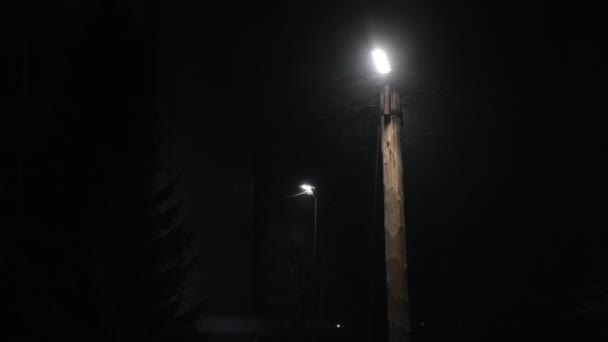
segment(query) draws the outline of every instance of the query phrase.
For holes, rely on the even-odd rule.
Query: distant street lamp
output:
[[[315,187],[307,184],[304,184],[300,186],[301,190],[302,188],[306,194],[310,195],[314,195],[314,191]]]
[[[314,192],[315,187],[308,184],[303,184],[299,187],[305,191],[302,193],[312,196],[314,200],[314,213],[313,236],[313,297],[312,304],[313,302],[312,317],[312,341],[315,342],[317,338],[317,325],[318,297],[318,268],[317,264],[318,254],[318,243],[317,220],[317,197]]]
[[[383,167],[384,203],[385,254],[389,334],[389,342],[409,342],[410,326],[407,274],[407,269],[403,191],[403,177],[401,131],[402,115],[399,93],[392,89],[387,80],[384,89],[380,96],[380,124]],[[371,52],[378,74],[387,75],[391,72],[390,63],[386,53],[380,49],[376,49]],[[370,327],[370,339],[372,337]]]

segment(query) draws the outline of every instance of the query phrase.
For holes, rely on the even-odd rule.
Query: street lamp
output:
[[[304,193],[308,195],[313,195],[314,197],[314,191],[315,187],[307,184],[303,184],[299,186],[301,187],[300,188],[304,190]]]
[[[378,73],[383,74],[387,74],[391,72],[391,68],[388,57],[387,56],[385,52],[381,49],[376,49],[372,51],[372,56]]]
[[[385,254],[386,269],[388,325],[389,341],[396,342],[404,342],[409,341],[410,326],[407,275],[405,232],[403,176],[401,130],[401,109],[399,93],[390,86],[387,78],[383,91],[380,95],[380,134],[383,167],[384,203]],[[378,74],[385,75],[391,73],[391,67],[386,53],[380,49],[376,49],[371,52]],[[370,314],[371,310],[371,289],[370,291]],[[370,339],[372,338],[370,322]],[[370,275],[371,271],[372,263],[370,263]]]
[[[318,253],[318,243],[317,220],[317,197],[314,192],[315,187],[308,184],[303,184],[299,186],[304,192],[302,193],[312,196],[314,200],[314,214],[313,237],[313,303],[312,316],[313,314],[312,323],[312,341],[315,342],[317,337],[317,329],[318,293],[318,269],[317,265]]]

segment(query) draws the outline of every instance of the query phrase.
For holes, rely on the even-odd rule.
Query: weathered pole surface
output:
[[[401,129],[401,112],[399,94],[386,84],[384,91],[381,95],[381,145],[383,165],[384,205],[385,253],[388,307],[389,342],[409,342],[410,330],[410,318],[407,282],[406,274],[407,270],[404,210],[403,171],[402,160]]]

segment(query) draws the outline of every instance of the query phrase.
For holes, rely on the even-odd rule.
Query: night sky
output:
[[[89,126],[100,136],[129,123],[124,146],[148,137],[137,128],[147,120],[115,105],[141,103],[158,115],[158,134],[166,137],[158,154],[163,165],[158,174],[161,184],[179,176],[174,197],[183,203],[180,217],[196,235],[187,254],[199,258],[185,285],[182,312],[205,300],[204,314],[191,324],[201,331],[211,319],[239,318],[249,323],[227,323],[232,334],[269,321],[289,326],[277,340],[303,341],[299,328],[309,317],[313,200],[307,196],[292,197],[305,182],[315,185],[318,195],[320,323],[329,328],[322,331],[323,340],[384,341],[387,335],[381,164],[378,160],[378,95],[386,81],[373,68],[370,51],[377,46],[386,49],[394,69],[389,80],[400,91],[403,107],[403,148],[406,226],[413,341],[546,339],[564,337],[583,341],[606,335],[608,286],[605,207],[606,201],[604,61],[602,23],[599,11],[581,3],[452,1],[283,1],[213,4],[192,1],[143,3],[135,0],[124,4],[79,6],[69,1],[46,16],[24,7],[15,26],[23,31],[3,36],[5,73],[2,135],[8,161],[3,186],[7,193],[19,193],[19,181],[26,184],[25,196],[44,198],[45,189],[26,183],[38,171],[20,171],[21,159],[34,170],[37,160],[52,160],[41,146],[69,135],[57,160],[69,159],[73,145],[94,140],[84,133]],[[106,56],[86,57],[91,48],[86,37],[94,22],[102,23],[97,39],[108,44],[107,56],[122,56],[138,68],[107,66],[100,71],[95,65],[107,63]],[[16,109],[23,87],[23,40],[31,44],[32,93],[41,93],[25,113]],[[94,21],[102,11],[123,13],[132,36],[146,48],[143,54],[117,43],[114,16]],[[77,112],[97,102],[117,123],[85,116],[69,121],[60,114],[34,114],[52,107]],[[19,211],[19,195],[3,196],[5,207]],[[127,162],[114,173],[135,173],[141,167]],[[78,79],[90,87],[91,93],[74,90]],[[26,208],[25,212],[43,223],[45,215]],[[67,171],[75,162],[56,162]],[[292,278],[299,266],[305,278]],[[41,171],[37,179],[53,178]]]

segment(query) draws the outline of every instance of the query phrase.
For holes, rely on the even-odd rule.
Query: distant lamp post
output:
[[[308,184],[303,184],[299,186],[304,192],[302,193],[312,196],[314,200],[314,214],[313,237],[313,295],[312,306],[313,304],[312,313],[312,341],[315,342],[317,339],[317,331],[318,293],[318,268],[317,264],[318,254],[318,238],[319,238],[317,230],[317,197],[314,191],[315,187]]]
[[[299,186],[301,187],[300,188],[305,191],[304,192],[305,194],[314,196],[314,191],[315,187],[307,184],[303,184]]]
[[[410,327],[408,291],[404,210],[404,201],[401,132],[402,114],[399,93],[390,86],[387,78],[383,91],[380,95],[380,125],[383,168],[384,203],[385,254],[389,334],[389,342],[409,342]],[[386,75],[391,72],[391,66],[387,55],[382,49],[376,49],[371,52],[378,74]],[[372,337],[370,327],[370,339]]]

